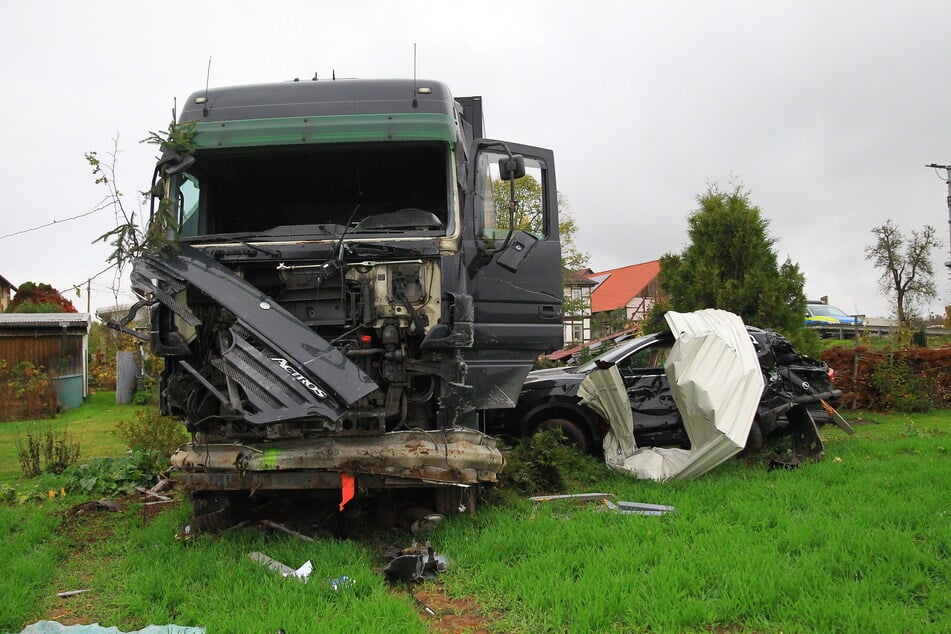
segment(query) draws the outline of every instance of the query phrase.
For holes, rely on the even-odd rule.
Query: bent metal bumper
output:
[[[341,473],[356,476],[361,486],[372,488],[437,485],[466,485],[495,481],[505,462],[494,438],[472,429],[390,432],[380,436],[316,438],[254,444],[213,444],[187,443],[172,455],[170,463],[180,471],[175,478],[186,490],[246,490],[339,488]]]

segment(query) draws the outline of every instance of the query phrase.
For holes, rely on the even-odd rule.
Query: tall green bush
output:
[[[138,450],[158,453],[167,458],[177,449],[189,439],[189,435],[180,421],[172,417],[161,416],[156,409],[134,411],[133,419],[119,421],[116,425],[116,433],[127,445],[132,450]]]

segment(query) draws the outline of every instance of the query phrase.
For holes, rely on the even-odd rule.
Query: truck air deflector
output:
[[[448,115],[431,113],[404,113],[400,114],[370,114],[311,117],[292,117],[273,119],[254,119],[197,123],[195,142],[198,149],[334,143],[405,141],[443,141],[451,144],[457,141],[454,120]]]
[[[145,257],[134,264],[146,278],[159,274],[185,283],[201,292],[235,316],[235,323],[221,335],[220,357],[213,360],[215,367],[244,388],[248,398],[258,411],[248,419],[259,424],[318,415],[339,421],[349,406],[378,389],[377,384],[336,349],[262,292],[210,257],[184,244],[179,252],[165,258]],[[147,293],[151,288],[136,289]]]

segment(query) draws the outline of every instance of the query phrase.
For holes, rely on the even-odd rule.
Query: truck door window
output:
[[[199,235],[199,216],[197,212],[199,207],[199,185],[197,179],[190,175],[185,175],[178,184],[178,208],[180,227],[180,234],[184,237],[189,237]]]
[[[511,182],[500,179],[498,161],[508,156],[504,153],[485,150],[480,156],[479,167],[480,188],[483,202],[483,221],[482,234],[485,239],[505,239],[509,229],[509,210]],[[525,157],[526,175],[515,181],[515,198],[517,202],[514,218],[514,229],[526,231],[540,238],[546,237],[546,218],[547,214],[545,188],[544,167],[539,160]]]

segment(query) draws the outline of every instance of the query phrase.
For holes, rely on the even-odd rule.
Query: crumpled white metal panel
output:
[[[676,340],[665,366],[673,397],[681,414],[692,448],[688,450],[650,447],[636,448],[633,439],[633,424],[625,390],[616,368],[591,373],[582,384],[579,393],[586,405],[593,407],[608,420],[611,428],[604,440],[605,461],[610,467],[627,472],[639,478],[659,480],[696,478],[743,450],[764,386],[762,372],[751,340],[742,321],[737,315],[716,308],[689,313],[668,312],[665,316]],[[628,416],[616,414],[622,402]]]

